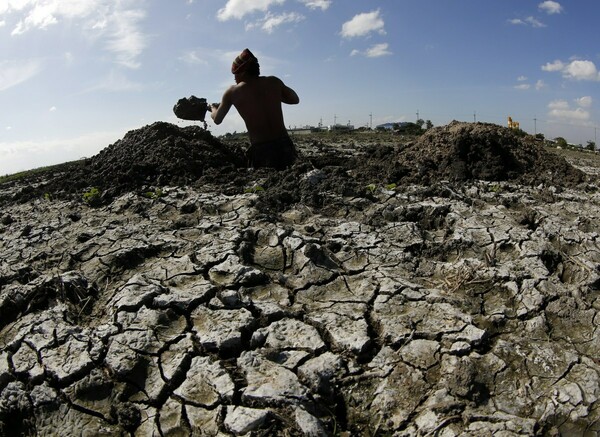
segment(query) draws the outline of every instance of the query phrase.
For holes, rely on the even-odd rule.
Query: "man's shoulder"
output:
[[[245,87],[245,83],[243,82],[239,82],[241,83],[231,85],[224,93],[232,97],[242,92]]]
[[[259,79],[269,82],[276,82],[280,83],[282,82],[281,79],[276,76],[260,76]]]
[[[237,88],[238,86],[239,85],[235,84],[230,86],[225,90],[225,94],[230,94],[234,92]]]

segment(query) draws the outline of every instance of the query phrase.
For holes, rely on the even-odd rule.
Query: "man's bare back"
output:
[[[216,124],[220,124],[231,108],[235,107],[245,123],[250,139],[251,146],[246,152],[250,166],[263,167],[274,167],[278,169],[286,168],[294,162],[297,155],[295,147],[288,135],[283,116],[282,103],[291,104],[299,104],[299,98],[295,91],[284,84],[282,80],[274,76],[260,76],[260,68],[257,58],[251,53],[249,49],[245,49],[234,61],[232,65],[232,72],[235,76],[235,84],[226,90],[219,105],[210,105],[211,117]]]
[[[258,143],[276,140],[287,134],[281,104],[297,104],[299,99],[295,91],[285,85],[279,78],[272,76],[266,77],[260,76],[256,77],[241,78],[240,82],[230,87],[224,94],[218,109],[212,112],[213,121],[219,125],[233,104],[246,124],[251,143]]]
[[[245,49],[234,61],[232,68],[236,83],[226,90],[219,105],[210,105],[211,117],[216,124],[220,124],[232,106],[236,108],[246,125],[252,144],[276,140],[287,134],[282,111],[282,103],[291,104],[299,104],[299,98],[295,91],[284,84],[282,80],[274,76],[261,76],[258,61],[249,50]]]

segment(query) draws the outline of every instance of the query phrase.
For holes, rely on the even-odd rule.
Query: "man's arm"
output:
[[[287,86],[281,80],[282,92],[282,102],[288,104],[298,104],[299,102],[299,97],[295,91],[291,88]]]
[[[233,102],[232,95],[233,87],[230,87],[223,95],[221,102],[218,106],[210,104],[211,116],[215,124],[219,125],[223,120],[227,114],[231,107]]]

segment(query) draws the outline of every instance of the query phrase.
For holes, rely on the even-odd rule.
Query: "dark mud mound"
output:
[[[542,184],[564,187],[573,187],[585,180],[585,174],[571,165],[563,158],[548,151],[530,136],[522,136],[510,129],[489,123],[467,123],[455,121],[446,126],[434,128],[407,144],[358,146],[354,156],[344,156],[336,151],[322,146],[318,156],[314,156],[281,173],[269,175],[264,184],[265,190],[261,192],[258,207],[265,212],[281,212],[292,204],[299,203],[324,213],[335,212],[345,206],[332,203],[336,197],[374,199],[373,190],[384,187],[414,184],[432,187],[441,182],[457,184],[475,180],[504,181],[536,186]],[[317,172],[314,177],[306,177],[307,172]]]
[[[169,185],[176,186],[212,187],[229,195],[260,187],[258,207],[267,213],[279,213],[298,203],[323,212],[343,207],[331,203],[334,198],[370,198],[374,187],[411,184],[430,186],[442,181],[460,183],[472,180],[505,181],[531,185],[547,184],[564,187],[572,187],[584,181],[585,175],[558,156],[547,151],[530,137],[521,137],[514,131],[494,124],[453,122],[446,126],[431,129],[408,144],[355,146],[338,148],[324,144],[308,146],[296,164],[287,170],[259,169],[247,170],[244,150],[239,144],[222,142],[198,126],[180,127],[169,123],[157,122],[131,132],[90,159],[66,164],[62,170],[40,177],[9,199],[0,199],[0,204],[26,200],[48,194],[53,198],[68,197],[81,199],[84,192],[95,186],[101,194],[101,204],[125,192],[151,189]]]
[[[122,139],[111,145],[92,158],[89,166],[94,184],[120,193],[137,189],[145,185],[191,185],[212,169],[218,169],[223,178],[245,165],[243,150],[222,143],[207,131],[197,126],[182,127],[162,122],[158,122],[146,127],[128,132]]]
[[[211,183],[217,177],[224,180],[233,179],[228,175],[235,175],[238,168],[245,166],[244,152],[239,146],[223,144],[209,132],[197,126],[181,127],[166,122],[157,122],[129,132],[120,140],[110,145],[91,158],[75,162],[67,163],[55,169],[51,173],[38,175],[28,181],[29,185],[8,199],[0,199],[0,203],[23,202],[36,197],[50,196],[54,198],[81,197],[85,191],[93,187],[99,191],[105,201],[123,193],[147,188],[169,185],[191,185],[206,177]]]
[[[584,173],[574,168],[562,158],[547,151],[530,136],[520,136],[514,130],[488,123],[467,123],[454,121],[448,125],[431,129],[424,134],[414,143],[401,150],[391,170],[399,175],[402,183],[410,182],[426,185],[443,180],[454,181],[484,180],[489,181],[510,181],[529,185],[548,184],[566,187],[572,187],[584,181]]]

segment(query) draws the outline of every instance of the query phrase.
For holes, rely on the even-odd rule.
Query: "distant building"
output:
[[[315,129],[314,127],[309,125],[305,125],[300,127],[288,128],[288,132],[291,134],[305,134],[310,133]]]
[[[339,124],[333,124],[335,125],[330,125],[328,128],[329,131],[350,131],[354,130],[354,125],[349,124],[345,125]]]
[[[392,130],[397,127],[401,128],[409,124],[408,122],[391,122],[382,124],[376,126],[376,129],[382,130],[380,129]]]

